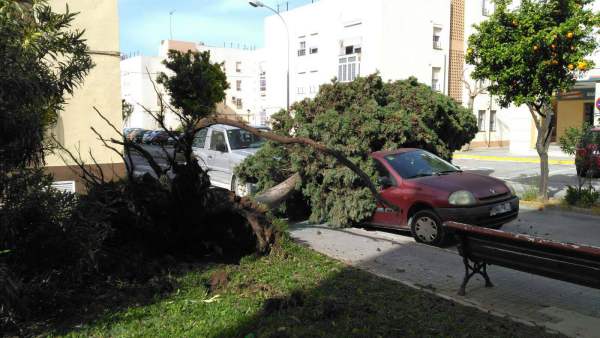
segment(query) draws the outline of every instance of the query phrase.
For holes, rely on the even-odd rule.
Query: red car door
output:
[[[405,212],[399,202],[399,188],[395,179],[385,167],[375,158],[376,168],[379,175],[380,184],[384,186],[380,193],[383,198],[401,207],[401,210],[396,211],[379,203],[377,204],[377,208],[370,222],[373,224],[385,226],[400,227],[404,226],[402,219],[402,213]]]

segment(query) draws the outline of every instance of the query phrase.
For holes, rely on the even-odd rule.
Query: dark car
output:
[[[577,174],[581,177],[592,177],[600,175],[600,127],[597,127],[590,130],[583,138],[577,149],[575,162],[576,164]]]
[[[139,143],[148,144],[149,144],[149,140],[152,135],[155,132],[151,130],[149,130],[142,133],[141,138],[141,142]]]
[[[504,181],[484,175],[465,172],[446,161],[424,150],[408,148],[393,151],[377,152],[370,155],[375,161],[379,176],[379,184],[383,187],[380,195],[402,209],[397,211],[379,204],[375,213],[369,223],[379,226],[410,230],[416,241],[434,245],[441,245],[447,236],[447,230],[441,225],[447,221],[456,221],[484,227],[499,228],[504,224],[517,218],[519,210],[519,200],[512,188]]]

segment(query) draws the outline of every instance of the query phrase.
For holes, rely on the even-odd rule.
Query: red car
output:
[[[576,165],[577,173],[580,177],[584,177],[588,176],[593,177],[600,174],[600,128],[593,128],[586,135],[578,146],[576,153]]]
[[[376,152],[370,155],[375,161],[379,176],[379,183],[383,188],[381,195],[386,199],[402,209],[398,211],[378,205],[376,212],[369,223],[378,226],[403,229],[410,229],[416,241],[433,245],[441,245],[447,236],[447,230],[442,226],[443,222],[452,221],[493,228],[498,228],[517,217],[519,210],[519,200],[514,191],[506,182],[492,177],[466,172],[429,152],[419,149],[406,148],[401,150]]]

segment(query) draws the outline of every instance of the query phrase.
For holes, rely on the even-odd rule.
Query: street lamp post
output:
[[[170,37],[171,41],[173,38],[173,25],[172,18],[173,20],[173,15],[175,12],[175,10],[173,10],[169,12],[169,21]]]
[[[263,7],[268,9],[274,13],[280,18],[283,23],[286,30],[287,46],[287,64],[286,83],[286,87],[287,100],[286,104],[288,113],[290,109],[290,46],[289,29],[286,22],[280,14],[279,12],[260,1],[249,1],[249,4],[253,7]]]

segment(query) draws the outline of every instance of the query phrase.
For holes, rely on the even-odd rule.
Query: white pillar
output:
[[[594,126],[600,126],[600,82],[595,83],[595,90],[594,111],[594,120],[593,122]]]

